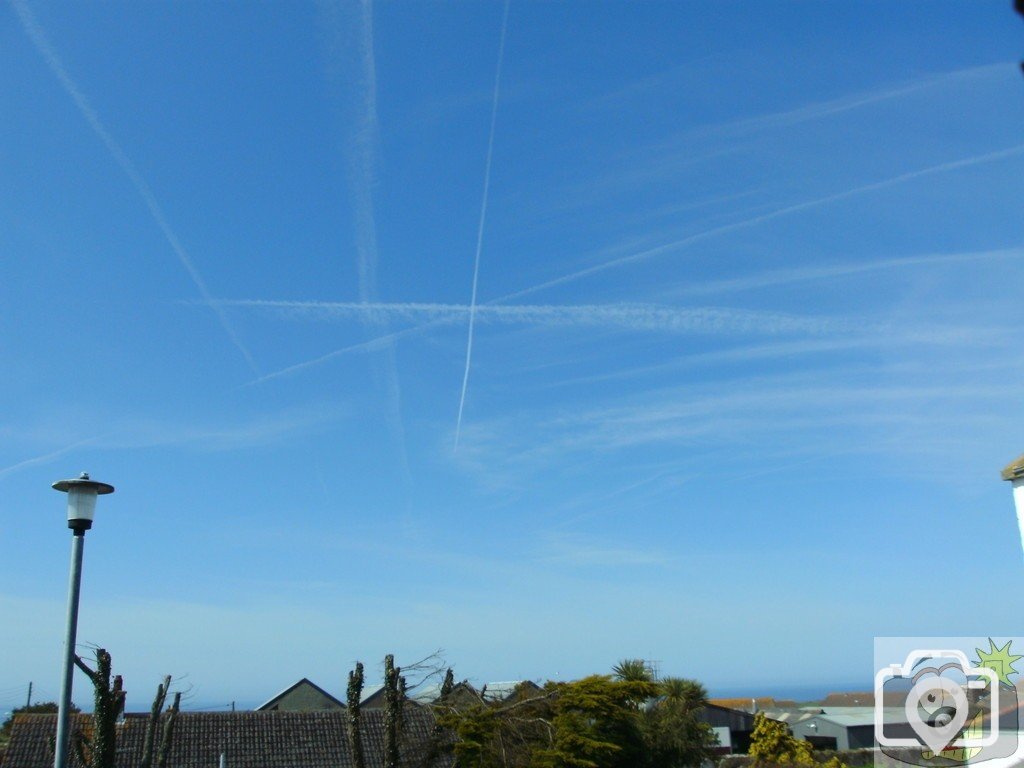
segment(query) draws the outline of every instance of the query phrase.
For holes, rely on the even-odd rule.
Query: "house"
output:
[[[822,707],[820,712],[797,722],[789,722],[790,729],[796,738],[807,740],[817,749],[844,750],[873,748],[875,744],[875,720],[874,707]],[[883,716],[886,722],[898,727],[902,726],[906,720],[903,708],[885,708]]]
[[[715,704],[708,702],[700,711],[698,715],[700,720],[710,725],[713,730],[718,737],[720,754],[744,754],[748,752],[752,733],[754,728],[755,715],[752,713]]]
[[[825,708],[834,707],[853,707],[874,706],[875,695],[873,691],[865,692],[837,692],[829,693],[821,703],[821,706]]]
[[[215,768],[223,755],[225,768],[354,768],[347,737],[347,717],[344,711],[297,711],[265,710],[246,712],[180,712],[176,719],[167,762],[167,768]],[[52,768],[54,758],[52,745],[56,727],[56,715],[16,715],[3,768]],[[402,768],[452,768],[452,756],[431,757],[438,733],[432,713],[427,708],[407,707],[399,744]],[[118,768],[134,768],[140,762],[148,719],[147,714],[127,714],[118,729]],[[367,768],[381,768],[384,764],[384,711],[363,712],[361,729]],[[88,732],[92,725],[91,715],[75,715],[72,722],[73,731]],[[84,768],[72,751],[69,768]]]
[[[796,702],[788,700],[781,700],[768,696],[760,697],[742,697],[709,699],[709,703],[731,709],[741,710],[752,714],[768,709],[796,707]]]
[[[321,711],[344,710],[346,705],[306,678],[303,678],[277,694],[256,708],[256,711]]]

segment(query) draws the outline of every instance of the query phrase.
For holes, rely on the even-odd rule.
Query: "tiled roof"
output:
[[[216,768],[221,754],[225,755],[227,768],[353,768],[347,738],[347,712],[341,711],[299,712],[262,711],[225,713],[183,712],[178,715],[168,759],[168,768]],[[11,739],[3,768],[51,768],[53,761],[52,743],[56,724],[56,715],[19,715],[15,718]],[[421,768],[429,751],[435,723],[430,711],[419,707],[407,707],[400,745],[403,768]],[[118,731],[118,764],[120,768],[134,768],[140,761],[147,720],[147,715],[127,715]],[[384,714],[382,710],[362,711],[362,733],[367,768],[383,767]],[[91,730],[91,715],[77,715],[76,727]],[[430,764],[430,768],[451,768],[451,757],[440,757]],[[70,768],[84,768],[73,755]]]

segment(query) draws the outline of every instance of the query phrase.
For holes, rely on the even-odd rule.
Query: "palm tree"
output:
[[[654,682],[654,676],[651,669],[643,659],[623,659],[612,667],[613,676],[618,680],[626,682]]]
[[[676,677],[667,677],[660,681],[659,685],[665,701],[678,706],[685,712],[690,712],[705,706],[707,699],[707,692],[703,685],[694,680]]]

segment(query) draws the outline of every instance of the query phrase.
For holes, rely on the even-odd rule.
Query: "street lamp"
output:
[[[84,471],[79,478],[54,482],[52,488],[67,494],[67,511],[68,527],[73,531],[67,613],[67,619],[61,689],[58,712],[54,768],[67,768],[70,736],[69,722],[75,653],[84,538],[85,532],[92,527],[97,496],[113,493],[114,489],[111,485],[91,480]]]
[[[1022,546],[1024,546],[1024,454],[1003,469],[1001,475],[1002,479],[1011,482],[1014,500],[1022,542]]]

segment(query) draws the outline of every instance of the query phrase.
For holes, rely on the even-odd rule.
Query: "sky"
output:
[[[1007,2],[562,2],[78,3],[8,0],[0,6],[0,640],[0,709],[58,696],[70,536],[53,482],[85,471],[118,489],[100,500],[85,550],[79,650],[107,647],[137,709],[145,708],[163,674],[174,674],[190,708],[262,701],[304,676],[339,696],[356,659],[374,682],[389,651],[403,664],[441,649],[460,680],[573,679],[634,656],[656,661],[662,673],[700,679],[712,692],[771,693],[802,687],[869,687],[875,636],[1000,636],[1024,610],[1024,561],[1010,494],[998,471],[1024,449],[1022,178],[1024,174],[1024,29]],[[89,704],[85,678],[77,678],[75,701]]]

